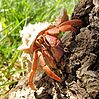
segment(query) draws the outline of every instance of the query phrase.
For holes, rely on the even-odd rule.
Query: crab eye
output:
[[[36,40],[39,41],[39,39]]]

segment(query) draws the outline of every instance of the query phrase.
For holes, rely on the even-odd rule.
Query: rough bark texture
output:
[[[64,51],[65,51],[64,55],[61,59],[57,66],[58,70],[52,70],[63,79],[62,83],[57,82],[50,78],[44,73],[40,80],[35,82],[36,85],[38,89],[35,91],[31,90],[27,85],[27,81],[25,77],[22,79],[16,87],[16,88],[11,91],[10,92],[8,97],[10,98],[8,99],[99,99],[99,13],[96,13],[95,11],[95,7],[92,1],[93,0],[81,0],[81,2],[77,5],[75,7],[74,12],[72,16],[72,19],[78,18],[83,20],[84,24],[84,26],[82,27],[78,33],[72,33],[70,32],[66,34],[62,37],[62,41],[64,45]]]

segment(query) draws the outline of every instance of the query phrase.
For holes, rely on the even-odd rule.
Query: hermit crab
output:
[[[71,31],[76,32],[76,28],[73,27],[81,27],[82,25],[82,21],[78,19],[70,20],[68,20],[67,10],[63,10],[61,14],[61,17],[57,18],[57,21],[53,23],[46,23],[48,22],[43,23],[39,23],[31,25],[30,23],[26,28],[25,28],[21,31],[21,35],[23,44],[17,49],[22,50],[27,53],[32,53],[33,55],[32,66],[30,74],[29,73],[28,83],[31,88],[31,89],[35,90],[35,85],[33,83],[33,78],[37,69],[38,65],[40,65],[47,75],[51,78],[57,81],[61,82],[61,78],[54,73],[50,68],[57,68],[56,65],[60,60],[64,53],[63,46],[61,41],[59,37],[58,39],[58,34],[62,32]]]

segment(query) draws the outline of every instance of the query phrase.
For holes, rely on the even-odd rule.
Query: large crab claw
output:
[[[61,57],[62,57],[64,52],[63,47],[61,40],[59,40],[56,36],[46,35],[46,39],[48,43],[49,42],[50,47],[51,45],[50,49],[54,58],[56,61],[57,62],[59,62]]]

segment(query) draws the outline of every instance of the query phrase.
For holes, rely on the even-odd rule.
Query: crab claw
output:
[[[63,47],[62,43],[56,36],[46,35],[46,39],[48,43],[49,42],[50,47],[51,45],[51,51],[56,61],[59,62],[64,53]]]

